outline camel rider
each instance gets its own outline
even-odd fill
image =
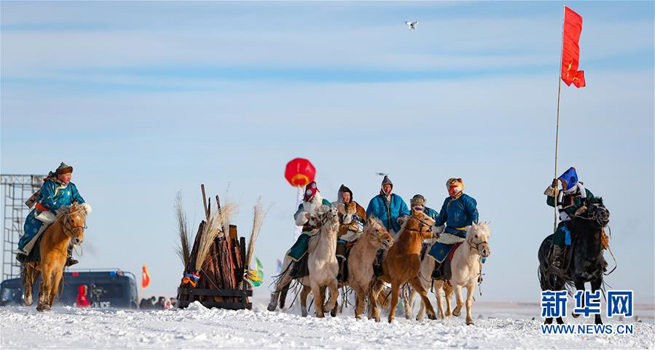
[[[445,200],[435,222],[435,234],[439,235],[438,241],[430,248],[429,255],[435,258],[437,266],[442,263],[449,253],[455,243],[462,242],[466,237],[466,228],[473,223],[478,223],[478,216],[477,203],[475,199],[463,193],[464,183],[461,178],[449,178],[446,183],[449,195]],[[439,269],[435,268],[435,271]]]
[[[389,233],[395,240],[405,219],[409,216],[410,212],[404,200],[398,195],[392,192],[393,188],[393,184],[386,174],[381,185],[381,190],[379,194],[370,200],[366,212],[367,218],[377,217]],[[377,254],[376,260],[374,263],[374,271],[377,276],[381,276],[383,272],[381,267],[383,258],[384,250],[380,249]]]
[[[420,194],[416,194],[410,201],[410,208],[412,213],[416,211],[422,211],[436,221],[438,216],[438,212],[433,209],[426,206],[426,201],[424,197]]]
[[[398,195],[392,192],[393,188],[393,184],[389,178],[385,175],[381,185],[381,190],[379,194],[370,200],[366,212],[367,217],[375,217],[379,219],[391,235],[396,239],[396,235],[400,230],[402,223],[409,216],[410,212],[404,200]]]
[[[547,206],[555,207],[555,199],[556,195],[560,221],[552,238],[553,248],[552,252],[553,266],[558,268],[561,267],[564,253],[564,247],[571,244],[571,235],[566,223],[571,220],[570,216],[585,213],[587,209],[584,203],[584,198],[593,198],[592,192],[585,188],[579,180],[575,168],[572,167],[567,170],[558,178],[553,180],[552,184],[546,189],[545,193],[547,196]],[[562,191],[558,191],[558,181],[562,182]]]
[[[303,225],[302,233],[287,253],[288,257],[295,262],[297,262],[304,256],[307,251],[310,236],[317,233],[320,227],[314,227],[309,224],[309,219],[311,214],[315,214],[322,205],[325,205],[331,208],[331,203],[322,197],[318,188],[316,182],[312,181],[306,186],[304,194],[303,200],[294,216],[295,221],[298,226]]]
[[[363,231],[363,227],[367,217],[363,207],[353,200],[353,193],[349,188],[342,184],[338,192],[338,200],[332,205],[338,207],[350,204],[354,204],[356,209],[349,224],[344,224],[343,222],[345,218],[341,214],[339,217],[340,224],[339,226],[337,246],[336,254],[339,265],[339,271],[338,278],[339,282],[344,282],[346,275],[346,259],[348,255],[349,248],[349,243],[356,241],[359,238]]]
[[[55,172],[50,172],[40,190],[35,193],[25,204],[29,207],[36,206],[29,214],[26,219],[24,226],[24,233],[19,240],[17,254],[17,260],[22,262],[26,259],[39,237],[46,229],[51,224],[56,220],[56,212],[63,206],[69,206],[76,202],[80,204],[86,203],[79,193],[74,183],[70,182],[72,177],[73,167],[62,162]],[[68,251],[68,259],[65,266],[70,266],[78,263],[78,261],[72,258],[72,250],[73,246],[69,244]]]

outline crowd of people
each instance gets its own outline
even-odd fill
[[[159,298],[153,296],[150,298],[142,298],[139,305],[139,309],[144,310],[167,310],[175,308],[176,304],[176,298],[170,297],[172,298],[167,299],[161,295]]]

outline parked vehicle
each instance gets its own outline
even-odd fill
[[[99,308],[138,308],[138,296],[136,278],[132,273],[116,269],[114,270],[92,270],[68,271],[64,273],[63,288],[55,301],[55,305],[64,306],[75,306],[81,284],[87,286],[87,292],[86,299],[91,303],[90,307]],[[0,285],[0,306],[11,305],[24,305],[22,278],[4,280]],[[38,300],[40,278],[34,286],[34,301]]]

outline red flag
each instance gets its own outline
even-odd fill
[[[149,285],[150,281],[150,277],[145,264],[142,267],[142,289],[144,289]]]
[[[563,42],[562,57],[561,78],[569,87],[572,82],[578,88],[584,87],[585,85],[584,71],[578,70],[580,53],[579,45],[579,41],[582,28],[582,17],[572,10],[565,6],[565,10],[563,32]]]

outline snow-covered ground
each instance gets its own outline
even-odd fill
[[[475,326],[465,326],[463,316],[440,321],[410,321],[400,317],[392,324],[354,319],[348,311],[336,318],[318,319],[312,316],[303,318],[295,314],[296,306],[289,312],[267,312],[262,298],[256,298],[254,311],[236,311],[207,309],[196,303],[184,310],[148,311],[81,309],[66,307],[55,307],[51,312],[37,313],[33,307],[0,307],[0,349],[29,348],[73,348],[78,349],[107,348],[111,349],[142,348],[156,349],[165,348],[369,348],[540,348],[655,348],[655,325],[649,322],[605,320],[613,324],[634,324],[635,335],[621,335],[583,336],[565,335],[540,335],[540,318],[532,319],[539,310],[533,305],[496,305],[480,303],[474,310]],[[590,320],[569,318],[568,323],[590,323]]]

